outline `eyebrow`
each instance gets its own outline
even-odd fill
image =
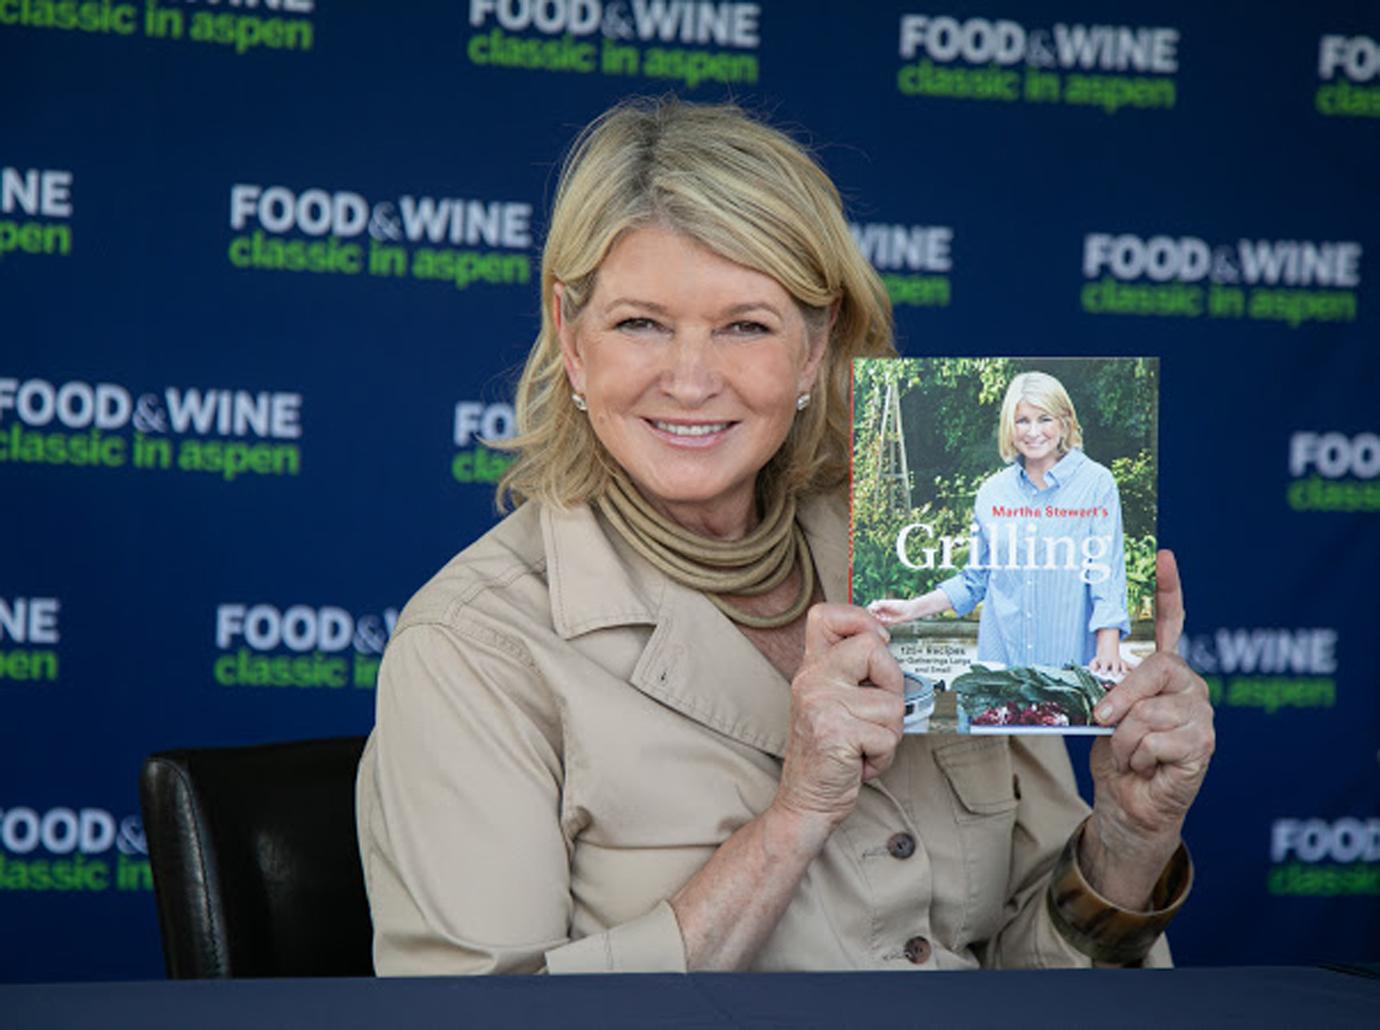
[[[764,301],[753,301],[732,305],[719,313],[720,317],[730,318],[756,311],[766,311],[780,319],[784,318],[781,313],[772,303]],[[646,310],[663,316],[668,313],[668,309],[654,302],[627,297],[611,299],[605,310],[611,310],[620,306],[627,306]]]

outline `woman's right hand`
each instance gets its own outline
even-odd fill
[[[947,594],[941,589],[937,588],[927,593],[909,600],[891,599],[883,599],[874,601],[867,606],[867,610],[881,623],[888,626],[904,623],[928,616],[937,616],[950,609],[952,605]]]
[[[890,765],[902,733],[903,689],[901,670],[887,649],[888,632],[861,607],[822,604],[812,607],[806,618],[804,658],[792,684],[788,735],[779,787],[771,806],[736,830],[670,901],[681,934],[689,970],[738,970],[744,968],[779,922],[806,871],[834,831],[855,807],[863,781],[879,775]]]
[[[914,610],[919,598],[910,600],[896,599],[881,599],[873,601],[868,605],[866,610],[885,626],[901,624],[919,617],[919,613]]]
[[[772,807],[822,829],[825,836],[847,817],[855,805],[862,783],[883,773],[891,763],[903,731],[903,680],[901,670],[886,646],[890,636],[880,622],[861,607],[819,603],[807,613],[804,660],[792,684],[790,722],[781,781]]]

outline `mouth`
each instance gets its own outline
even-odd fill
[[[675,446],[692,447],[710,446],[723,438],[737,423],[732,421],[696,422],[663,420],[650,418],[644,420],[651,428],[656,435]]]

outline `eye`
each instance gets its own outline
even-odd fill
[[[734,336],[757,336],[769,334],[771,329],[763,323],[750,320],[740,320],[729,324],[726,328],[727,333]]]
[[[662,329],[661,325],[654,320],[646,317],[633,317],[623,319],[616,323],[615,329],[625,332],[636,333],[654,332]]]

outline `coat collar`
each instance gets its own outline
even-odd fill
[[[1062,456],[1045,474],[1047,485],[1045,489],[1066,485],[1069,481],[1088,460],[1081,449],[1073,448]],[[1039,492],[1025,470],[1023,462],[1018,460],[1016,464],[1021,482],[1031,491]]]
[[[789,711],[789,685],[743,634],[703,594],[675,583],[640,557],[586,505],[566,510],[543,509],[542,522],[554,627],[564,639],[573,640],[599,630],[632,626],[651,626],[651,633],[630,678],[634,687],[683,714],[745,744],[781,757],[784,752]],[[848,539],[846,507],[838,497],[819,497],[803,502],[797,516],[807,537],[826,600],[839,603],[848,601]]]

